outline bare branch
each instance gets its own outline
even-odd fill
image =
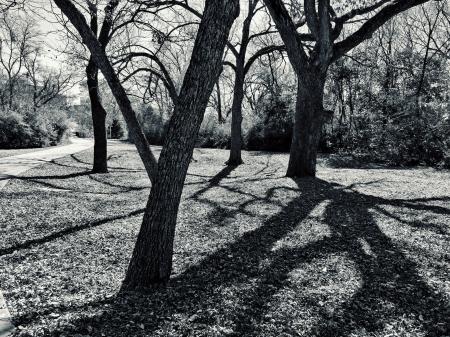
[[[394,16],[415,6],[428,2],[430,0],[392,0],[388,5],[384,6],[381,10],[362,25],[358,30],[348,37],[334,45],[334,50],[333,61],[339,58],[347,52],[358,45],[365,40],[371,37],[374,32]]]
[[[91,55],[102,72],[110,87],[122,112],[130,133],[135,143],[150,179],[153,183],[156,176],[157,170],[157,162],[149,146],[148,142],[138,121],[135,113],[124,89],[120,82],[101,45],[89,27],[84,17],[70,0],[54,0],[55,3],[69,19],[76,29],[91,52]]]

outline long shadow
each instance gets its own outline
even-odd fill
[[[118,185],[112,184],[102,180],[93,178],[90,174],[90,172],[85,173],[64,175],[64,178],[58,178],[62,176],[48,176],[24,177],[18,176],[10,177],[15,179],[30,182],[39,185],[51,190],[58,190],[64,192],[75,192],[84,194],[103,195],[116,195],[120,193],[125,193],[142,190],[149,187],[127,187],[122,185]],[[106,186],[113,187],[121,190],[109,192],[103,191],[89,191],[85,189],[79,188],[75,188],[68,186],[62,186],[44,180],[56,179],[54,180],[63,179],[67,179],[76,177],[81,176],[87,176],[91,179]]]
[[[219,184],[224,179],[229,176],[229,174],[237,168],[237,166],[226,166],[217,174],[211,178],[206,186],[198,190],[190,196],[188,198],[204,204],[212,208],[212,211],[208,214],[208,218],[212,218],[217,226],[221,226],[225,224],[226,220],[231,220],[238,214],[244,214],[248,216],[257,217],[258,215],[246,210],[250,205],[257,202],[269,203],[273,204],[275,202],[271,199],[273,196],[273,190],[268,190],[266,197],[258,197],[257,195],[229,186]],[[245,197],[249,197],[251,199],[238,205],[238,209],[236,212],[232,212],[220,203],[203,197],[204,193],[216,187],[219,187],[232,193],[236,193]],[[271,179],[272,180],[277,178],[267,178],[260,177],[256,178],[241,179],[238,181],[234,180],[235,183],[246,183]]]
[[[366,195],[341,186],[316,179],[296,180],[298,195],[279,212],[268,219],[257,229],[247,232],[236,240],[221,248],[173,278],[168,288],[154,290],[148,295],[121,292],[103,314],[93,319],[88,318],[73,322],[77,333],[89,333],[95,336],[132,336],[151,335],[162,328],[172,317],[190,317],[187,325],[179,324],[177,335],[192,335],[197,333],[188,329],[193,326],[201,329],[216,324],[216,317],[224,317],[233,323],[233,332],[228,336],[263,336],[265,331],[259,331],[274,295],[289,283],[290,272],[306,263],[336,253],[352,260],[361,279],[361,287],[331,316],[321,315],[319,323],[310,334],[316,336],[345,336],[360,329],[372,332],[382,330],[385,324],[409,314],[420,316],[420,324],[427,336],[443,336],[449,328],[449,313],[445,298],[431,289],[418,273],[418,268],[387,235],[380,230],[371,212],[375,206],[383,204],[409,207],[408,201],[392,200]],[[301,247],[273,249],[275,244],[293,230],[304,225],[303,221],[322,201],[327,201],[324,222],[328,225],[331,235]],[[250,289],[236,290],[239,294],[232,305],[225,303],[223,291],[231,287],[238,289],[242,285],[251,285]],[[443,210],[421,204],[421,209],[442,214]],[[271,202],[277,188],[273,188],[266,193],[264,200]],[[221,174],[208,187],[216,186],[225,175]],[[131,316],[136,324],[124,326]],[[333,330],[325,323],[330,320],[334,321]],[[248,202],[236,211],[244,212]],[[308,305],[315,305],[312,297]],[[145,331],[137,324],[144,324]],[[85,332],[88,325],[93,329]]]
[[[423,230],[430,230],[441,235],[449,236],[448,232],[438,225],[436,224],[430,223],[426,223],[419,221],[409,221],[401,218],[401,217],[394,214],[378,206],[373,208],[378,212],[399,222],[409,226],[412,227]]]
[[[83,311],[111,303],[111,298],[98,298],[91,301],[77,304],[71,304],[73,303],[65,304],[67,303],[48,304],[38,309],[40,310],[24,312],[19,315],[12,317],[13,323],[15,326],[26,325],[35,321],[40,317],[54,313],[59,311],[70,312],[82,310]]]
[[[23,176],[9,175],[4,177],[0,177],[0,180],[11,179],[26,180],[24,181],[31,180],[29,181],[42,180],[60,180],[74,178],[88,175],[92,172],[88,171],[81,171],[83,172],[79,172],[61,175],[57,175],[37,176]]]
[[[145,169],[133,169],[124,167],[120,167],[108,165],[108,169],[110,170],[124,172],[132,172],[130,173],[139,172],[145,172]],[[84,161],[78,158],[77,158],[75,154],[72,154],[71,157],[74,161],[79,163],[82,164],[90,166],[92,163]],[[116,155],[109,155],[107,159],[108,161],[122,157],[123,155],[118,156]]]
[[[87,162],[80,159],[74,154],[71,154],[70,156],[74,161],[79,163],[81,164],[88,165],[92,165],[92,163],[91,162]]]
[[[225,178],[233,171],[238,167],[236,166],[225,166],[221,171],[210,179],[207,185],[203,188],[194,193],[190,198],[193,199],[197,199],[198,197],[206,192],[211,189],[219,185],[221,181]]]
[[[325,199],[330,201],[325,212],[325,221],[332,232],[330,236],[301,248],[287,248],[278,250],[263,273],[259,275],[259,284],[253,289],[252,295],[240,300],[254,305],[240,313],[235,332],[237,336],[259,335],[254,326],[262,322],[264,315],[269,309],[268,304],[275,293],[289,282],[289,272],[314,259],[332,254],[338,254],[350,258],[355,264],[362,279],[362,285],[349,301],[336,310],[332,316],[324,315],[321,323],[310,334],[316,336],[346,336],[360,328],[370,333],[385,329],[385,325],[410,313],[419,318],[427,336],[443,336],[450,327],[450,310],[445,298],[434,291],[419,275],[416,264],[408,258],[394,242],[380,230],[369,210],[374,206],[374,198],[378,201],[383,198],[376,198],[353,191],[347,191],[341,186],[322,182],[328,186]],[[386,205],[391,202],[383,199]],[[331,320],[335,324],[328,324]]]
[[[162,318],[177,314],[192,315],[199,311],[212,312],[208,309],[221,310],[223,297],[218,293],[218,289],[245,282],[260,275],[259,265],[261,261],[272,256],[271,250],[274,243],[281,239],[298,225],[323,199],[320,193],[313,193],[318,189],[314,180],[305,180],[302,186],[302,192],[300,196],[291,202],[280,212],[269,219],[258,229],[243,234],[240,238],[210,255],[203,260],[172,279],[168,289],[157,290],[148,297],[132,293],[121,293],[108,311],[102,316],[96,324],[89,322],[96,326],[98,335],[123,336],[127,334],[141,336],[143,331],[117,330],[118,326],[114,319],[119,315],[123,317],[142,310],[147,311],[151,310],[155,313],[149,320],[145,320],[146,334],[150,334],[158,329],[159,325],[158,319],[152,319],[156,317]],[[214,317],[200,317],[202,324],[212,323]],[[85,326],[86,322],[81,321],[75,323],[77,331]],[[267,191],[266,198],[269,200],[277,188]],[[217,182],[219,178],[212,181]]]
[[[86,194],[111,194],[126,193],[128,192],[144,190],[149,188],[149,186],[127,186],[111,183],[105,180],[99,178],[94,176],[91,171],[82,171],[73,173],[60,175],[34,176],[12,176],[0,177],[0,181],[6,179],[14,179],[31,182],[52,189],[64,191],[78,192]],[[83,189],[79,189],[66,186],[61,186],[45,181],[46,180],[62,180],[80,177],[87,176],[92,180],[101,184],[114,188],[121,189],[118,191],[111,192],[97,191],[93,192]]]
[[[7,255],[19,250],[26,249],[30,248],[37,245],[46,243],[55,240],[64,236],[72,234],[83,230],[93,228],[113,221],[118,220],[124,219],[143,213],[145,209],[139,209],[129,213],[105,218],[93,221],[67,228],[39,238],[29,240],[7,248],[0,249],[0,256]]]
[[[152,186],[126,186],[109,182],[105,180],[100,179],[91,175],[90,174],[89,178],[94,181],[108,186],[110,187],[122,189],[121,190],[120,192],[124,192],[139,191],[148,189]]]

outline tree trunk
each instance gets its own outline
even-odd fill
[[[154,182],[158,168],[157,162],[152,152],[126,92],[105,53],[104,49],[92,30],[88,25],[85,18],[71,1],[67,0],[53,0],[56,5],[60,8],[74,26],[82,38],[83,42],[91,52],[91,56],[97,66],[102,72],[121,111],[128,128],[130,137],[134,142],[150,180]]]
[[[94,156],[92,173],[108,173],[107,162],[107,141],[106,118],[106,112],[102,105],[98,87],[98,69],[91,58],[86,68],[87,80],[87,84],[89,93],[94,133]]]
[[[8,86],[9,92],[9,96],[8,105],[9,109],[12,109],[13,102],[14,86],[14,82],[13,84],[11,77],[9,80],[9,88]]]
[[[239,11],[239,2],[235,0],[210,0],[206,2],[202,20],[200,24],[191,59],[166,135],[158,164],[158,172],[149,199],[141,228],[123,285],[123,289],[132,290],[151,287],[166,283],[169,279],[172,267],[173,244],[178,210],[185,178],[192,155],[197,136],[209,98],[221,68],[222,57],[230,28]]]
[[[222,110],[222,102],[221,97],[219,80],[217,80],[215,85],[216,85],[217,103],[218,121],[220,124],[225,122],[224,121]]]
[[[244,96],[244,81],[245,77],[244,72],[244,64],[242,60],[238,60],[236,65],[236,69],[234,89],[232,108],[231,135],[231,139],[230,156],[226,164],[229,166],[237,166],[243,163],[241,155],[242,143],[242,104]]]
[[[298,84],[297,99],[293,132],[293,136],[291,145],[289,162],[287,172],[287,177],[303,177],[310,176],[314,177],[316,173],[316,163],[317,153],[320,137],[323,120],[323,100],[324,80],[325,76],[322,76],[311,70],[309,75],[298,79]]]

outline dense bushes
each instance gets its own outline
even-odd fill
[[[368,160],[398,166],[424,165],[442,167],[448,166],[448,160],[450,145],[450,123],[448,86],[450,82],[448,71],[448,61],[437,54],[431,55],[424,55],[408,46],[399,45],[387,54],[378,54],[379,41],[373,40],[366,42],[373,47],[360,49],[355,56],[364,60],[364,64],[353,59],[342,59],[330,68],[330,76],[326,86],[326,105],[335,112],[333,120],[325,126],[321,144],[322,150],[338,153],[346,153],[358,156],[362,156]],[[389,35],[380,35],[380,39],[387,38]]]
[[[439,118],[440,114],[433,114],[436,109],[423,109],[421,119],[408,110],[409,114],[397,119],[384,119],[377,115],[365,116],[361,114],[354,117],[351,130],[348,124],[336,125],[331,132],[324,132],[321,140],[321,152],[352,154],[373,162],[384,163],[395,166],[407,166],[423,164],[433,166],[450,167],[450,162],[448,150],[450,146],[450,119]],[[248,129],[244,128],[244,149],[259,151],[289,151],[292,136],[293,118],[293,111],[288,102],[279,99],[271,102],[265,110],[263,116],[254,116]],[[200,129],[197,141],[197,147],[222,148],[230,148],[230,118],[224,123],[219,123],[215,114],[209,113],[205,117]],[[157,145],[162,144],[166,123],[159,115],[153,114],[144,123],[145,131],[150,143]],[[331,126],[329,124],[324,126],[324,131]]]
[[[115,117],[112,121],[110,129],[110,138],[113,139],[120,139],[124,137],[124,130],[123,130],[121,122],[117,119]]]
[[[205,116],[199,131],[199,134],[197,140],[197,147],[216,148],[230,148],[230,120],[225,123],[219,123],[218,119],[216,115],[208,112]]]
[[[139,115],[142,127],[149,143],[153,145],[162,145],[166,131],[167,127],[167,122],[161,115],[157,113],[149,106]]]
[[[355,110],[351,120],[340,120],[337,115],[324,126],[320,146],[320,152],[352,154],[367,161],[388,164],[394,166],[428,165],[438,167],[450,167],[449,151],[450,145],[450,117],[446,117],[447,105],[437,106],[430,103],[421,103],[419,112],[417,104],[409,99],[402,100],[398,97],[395,99],[374,101],[369,110]],[[292,98],[285,95],[274,95],[267,98],[261,105],[260,115],[246,113],[243,130],[243,146],[245,150],[266,151],[289,151],[292,135],[294,107]],[[230,118],[220,124],[215,112],[208,112],[205,116],[198,135],[197,146],[215,148],[230,148]],[[146,134],[152,144],[162,144],[164,134],[167,122],[159,115],[150,110],[146,112],[143,122]]]
[[[280,151],[289,151],[292,136],[293,120],[293,113],[289,105],[289,100],[280,96],[276,96],[273,100],[268,101],[263,113],[263,116],[258,118],[247,134],[246,141],[246,149],[251,150]]]
[[[450,144],[450,122],[444,111],[447,107],[441,107],[424,104],[419,107],[406,101],[398,100],[398,104],[387,108],[381,106],[365,114],[354,115],[351,123],[337,123],[335,118],[335,126],[327,125],[321,141],[321,151],[347,153],[363,157],[370,161],[388,164],[394,166],[405,166],[422,165],[448,167],[448,159]]]
[[[243,123],[243,148],[247,150],[282,151],[289,151],[291,141],[293,124],[291,103],[288,97],[281,96],[270,97],[265,101],[261,116],[251,116],[252,119]],[[199,131],[197,142],[197,146],[201,147],[220,148],[230,148],[230,139],[231,119],[229,118],[223,123],[219,123],[217,116],[213,113],[207,113]]]
[[[2,111],[0,114],[0,148],[9,149],[13,149],[35,147],[41,147],[58,144],[62,140],[66,133],[67,129],[67,123],[65,120],[61,119],[51,122],[47,122],[36,117],[26,119],[21,115],[15,112],[9,111]]]
[[[443,135],[435,130],[430,124],[423,120],[418,120],[414,118],[406,118],[399,123],[391,122],[381,126],[380,123],[375,123],[371,129],[372,133],[369,146],[371,151],[367,151],[372,160],[382,161],[397,166],[408,166],[421,164],[425,164],[431,166],[437,166],[444,158],[446,149],[444,142]]]
[[[200,147],[223,148],[228,148],[230,143],[229,132],[230,127],[229,123],[219,123],[216,116],[206,113],[198,135],[196,146]],[[166,132],[168,124],[168,120],[164,118],[150,107],[147,107],[140,115],[140,120],[144,130],[144,132],[150,144],[155,145],[162,145],[164,140],[164,136]]]
[[[411,166],[424,164],[430,166],[447,166],[444,163],[449,147],[445,141],[444,134],[440,132],[428,124],[424,122],[413,120],[404,120],[402,124],[393,122],[381,123],[380,121],[374,120],[358,133],[346,138],[348,146],[342,146],[342,139],[335,134],[325,136],[321,144],[327,142],[327,147],[322,147],[322,152],[343,153],[347,153],[359,156],[363,156],[365,159],[373,162],[384,163],[394,166]]]

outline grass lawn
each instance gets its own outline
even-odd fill
[[[60,159],[27,172],[23,178],[12,181],[0,193],[0,285],[12,313],[18,336],[230,336],[450,336],[450,244],[450,172],[430,169],[336,169],[321,163],[317,178],[294,180],[284,177],[287,160],[286,154],[244,153],[245,164],[231,170],[222,165],[227,158],[227,151],[197,149],[189,171],[178,219],[172,280],[167,288],[155,290],[146,294],[118,293],[135,240],[149,191],[149,182],[133,147],[126,144],[116,144],[110,150],[111,173],[104,175],[89,175],[91,150]]]

